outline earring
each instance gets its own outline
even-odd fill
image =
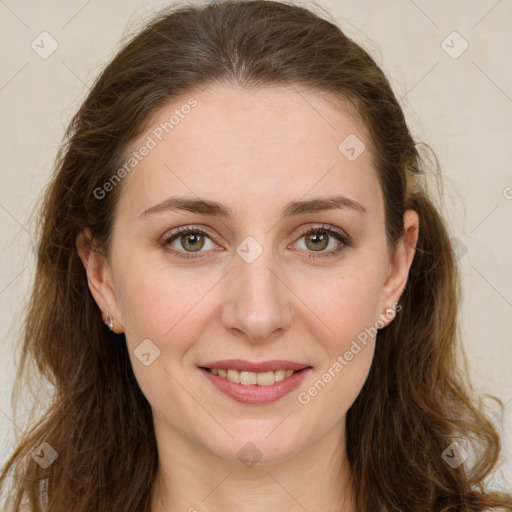
[[[396,311],[394,307],[388,307],[383,315],[383,316],[393,319],[396,315]]]
[[[110,315],[106,318],[105,323],[111,332],[112,330],[113,332],[113,328],[114,324],[112,316],[110,316]]]

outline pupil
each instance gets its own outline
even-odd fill
[[[317,233],[315,234],[309,235],[308,239],[310,240],[308,241],[313,241],[313,246],[314,244],[313,250],[318,250],[325,249],[326,245],[327,238],[326,234],[322,233]]]
[[[182,244],[184,248],[193,250],[194,251],[200,250],[204,244],[204,240],[199,246],[194,247],[197,243],[198,245],[202,236],[203,235],[193,234],[189,234],[182,237]]]

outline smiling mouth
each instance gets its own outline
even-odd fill
[[[286,370],[282,369],[274,371],[259,372],[241,371],[233,369],[215,369],[202,367],[202,369],[207,371],[219,377],[238,384],[247,385],[269,386],[284,380],[305,369],[299,370]]]

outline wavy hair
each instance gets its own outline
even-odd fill
[[[124,45],[102,72],[69,125],[39,216],[36,274],[26,314],[16,389],[21,392],[22,382],[33,373],[53,390],[50,403],[19,439],[0,476],[0,486],[8,496],[5,512],[70,512],[148,512],[158,460],[151,410],[134,377],[123,335],[109,333],[88,287],[86,274],[76,248],[77,235],[89,226],[94,250],[107,254],[116,203],[122,190],[122,183],[99,201],[96,193],[122,165],[124,152],[161,107],[178,97],[215,83],[236,84],[248,88],[296,85],[326,96],[341,106],[349,102],[363,121],[373,148],[374,164],[383,193],[387,239],[392,248],[403,236],[403,211],[415,209],[421,221],[415,256],[401,301],[402,312],[380,333],[368,379],[346,416],[348,457],[357,487],[357,507],[360,512],[406,512],[477,511],[494,506],[512,507],[512,496],[486,489],[485,480],[496,466],[500,452],[500,438],[465,376],[457,320],[460,292],[459,277],[447,226],[421,180],[434,168],[420,154],[385,75],[368,53],[328,20],[304,6],[264,0],[244,1],[228,0],[193,5],[181,4],[160,12]],[[454,441],[467,441],[472,447],[473,464],[453,468],[441,457],[444,450]],[[46,469],[35,463],[30,454],[44,441],[56,449],[59,458]]]

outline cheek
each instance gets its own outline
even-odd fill
[[[152,263],[146,254],[125,259],[118,265],[118,277],[116,281],[119,285],[118,299],[124,326],[128,335],[135,343],[136,339],[153,338],[158,341],[166,338],[177,329],[187,325],[189,318],[195,314],[195,309],[208,289],[215,283],[214,276],[203,274],[203,276],[195,275],[192,270],[187,270],[172,268],[171,264],[159,262]]]
[[[340,350],[336,357],[331,360],[305,387],[299,390],[296,397],[302,414],[311,425],[311,429],[319,428],[319,430],[328,429],[343,419],[357,398],[368,376],[373,357],[375,343],[373,339],[367,340],[365,344],[358,342],[349,345],[345,351]],[[321,418],[321,427],[319,427],[318,418]],[[351,353],[350,360],[346,356]]]
[[[195,283],[175,272],[163,271],[154,267],[145,266],[142,274],[128,271],[136,266],[126,265],[122,277],[122,289],[120,305],[123,317],[126,339],[133,370],[140,387],[152,406],[160,404],[165,407],[179,402],[179,382],[183,381],[181,364],[184,356],[204,330],[205,308],[206,301],[200,301],[204,294],[214,283]],[[144,362],[142,354],[149,354]]]
[[[380,302],[382,275],[382,269],[374,261],[374,265],[348,265],[337,272],[322,276],[305,276],[301,285],[308,291],[305,295],[307,299],[306,305],[318,316],[318,320],[325,325],[321,330],[327,334],[328,343],[330,351],[343,349],[347,342],[355,338],[361,331],[374,325],[380,314]]]
[[[313,293],[308,296],[314,309],[321,312],[320,319],[316,326],[310,325],[311,333],[318,341],[324,352],[315,380],[299,391],[297,398],[301,405],[316,404],[312,407],[328,407],[330,416],[333,421],[346,412],[359,393],[366,379],[372,363],[379,317],[380,273],[375,266],[375,270],[362,272],[344,277],[324,288],[324,294]],[[323,335],[319,336],[320,328]]]
[[[311,329],[311,335],[315,337],[317,350],[321,347],[322,353],[313,379],[309,380],[297,393],[297,401],[303,409],[312,419],[321,417],[325,425],[331,425],[339,421],[344,416],[359,394],[368,375],[373,359],[377,328],[375,324],[378,313],[378,289],[359,280],[346,279],[343,285],[337,286],[330,297],[330,301],[326,300],[322,320],[328,326],[321,329],[324,335],[320,336],[318,330]]]

